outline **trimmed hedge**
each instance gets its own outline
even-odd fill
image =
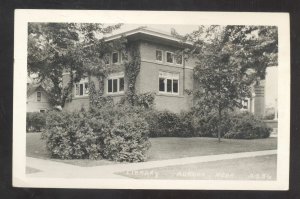
[[[29,132],[39,132],[45,127],[46,123],[46,113],[34,112],[27,112],[26,119],[26,131]]]
[[[241,114],[235,115],[233,116],[232,121],[233,125],[229,132],[224,135],[225,138],[236,139],[252,139],[265,138],[269,137],[272,130],[271,128],[267,127],[267,126],[263,121],[261,118],[256,117],[252,114],[246,112]]]
[[[251,113],[247,112],[240,112],[236,113],[232,112],[228,112],[223,115],[221,122],[221,137],[231,139],[252,139],[265,138],[269,137],[272,129],[267,127],[261,118],[255,116]],[[199,136],[210,137],[217,137],[218,127],[219,120],[216,112],[211,112],[207,114],[197,117],[195,117],[193,126],[195,130]]]
[[[147,123],[144,118],[140,116],[141,109],[132,107],[120,106],[116,107],[108,106],[103,106],[102,108],[93,110],[89,112],[51,112],[48,114],[45,131],[43,132],[42,137],[46,139],[47,147],[53,157],[63,159],[91,159],[104,158],[116,161],[138,162],[146,160],[146,152],[150,147],[150,143],[148,139],[149,128]]]
[[[146,114],[146,119],[149,125],[150,135],[150,137],[190,137],[195,136],[192,124],[191,117],[192,115],[189,113],[185,113],[183,112],[179,114],[173,113],[169,111],[158,111],[152,110],[147,113]]]

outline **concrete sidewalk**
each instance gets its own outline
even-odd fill
[[[277,150],[264,150],[266,151],[245,152],[239,153],[225,154],[202,156],[190,157],[174,159],[162,160],[145,162],[137,163],[124,163],[120,164],[108,165],[89,167],[84,167],[76,166],[68,164],[28,157],[27,156],[26,162],[26,166],[40,170],[42,172],[27,174],[27,177],[31,177],[66,178],[127,178],[116,174],[115,173],[119,172],[153,168],[170,166],[191,164],[196,163],[209,162],[214,161],[234,159],[252,157],[270,155],[277,154]]]

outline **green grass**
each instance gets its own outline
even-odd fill
[[[262,156],[229,160],[214,161],[210,162],[192,164],[176,166],[172,166],[150,169],[146,169],[142,170],[121,172],[116,174],[125,176],[136,179],[158,179],[195,180],[276,180],[276,167],[277,155],[265,155],[267,156]]]
[[[212,155],[231,153],[244,152],[267,150],[277,149],[277,138],[272,138],[249,140],[226,139],[222,139],[220,143],[218,143],[217,138],[197,137],[191,138],[152,138],[151,141],[152,145],[148,153],[148,161],[157,160],[178,158],[195,156]]]
[[[151,138],[150,140],[152,145],[148,153],[148,161],[167,159],[196,156],[211,155],[230,153],[253,151],[266,150],[277,149],[277,138],[273,138],[250,140],[236,140],[222,139],[221,143],[218,143],[216,138],[194,137],[196,138]],[[50,155],[46,149],[46,145],[45,141],[40,139],[41,133],[27,133],[26,148],[26,152],[27,156],[37,158],[46,159],[50,159]],[[75,165],[82,166],[97,166],[111,164],[116,164],[116,162],[109,161],[105,160],[68,160],[52,159],[52,160]]]

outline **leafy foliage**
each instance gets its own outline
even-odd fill
[[[178,114],[167,111],[161,111],[151,110],[153,111],[148,111],[146,114],[146,119],[149,125],[150,133],[150,137],[190,137],[195,136],[191,120],[191,115],[188,113],[182,113]]]
[[[53,158],[70,159],[84,159],[86,158],[91,159],[104,158],[116,161],[127,161],[131,162],[142,161],[146,160],[146,151],[150,148],[150,143],[148,139],[148,134],[149,130],[148,125],[142,116],[143,109],[139,108],[123,106],[113,107],[108,104],[99,108],[94,108],[89,111],[91,112],[74,112],[70,113],[64,112],[50,112],[48,116],[45,131],[43,131],[43,138],[46,139],[47,147]]]
[[[267,125],[261,119],[256,117],[252,114],[248,113],[244,113],[237,115],[233,116],[232,121],[233,126],[232,127],[229,132],[224,135],[225,138],[238,139],[250,139],[265,138],[269,137],[272,129],[267,127]]]
[[[33,132],[38,131],[38,132],[42,130],[45,127],[46,121],[45,113],[35,112],[27,112],[26,119],[26,131],[28,132],[32,131]]]
[[[186,36],[185,39],[194,42],[194,47],[190,51],[190,56],[196,57],[198,62],[194,70],[194,77],[197,87],[192,92],[196,100],[195,109],[200,111],[204,110],[208,111],[214,108],[218,113],[218,118],[215,125],[219,127],[218,134],[219,142],[222,132],[222,115],[224,111],[231,110],[242,107],[242,100],[250,96],[251,92],[250,87],[255,83],[259,83],[260,79],[264,78],[266,69],[270,64],[275,64],[277,60],[278,42],[277,27],[255,26],[200,26],[198,30]]]
[[[136,93],[135,87],[136,81],[136,79],[140,71],[141,59],[139,49],[139,47],[136,42],[129,47],[129,54],[131,59],[129,62],[125,63],[125,75],[127,78],[128,84],[128,88],[126,92],[126,100],[130,103],[128,104],[134,105],[135,101]]]
[[[103,56],[108,52],[115,48],[119,47],[120,43],[124,43],[123,39],[121,42],[117,41],[110,43],[105,42],[103,38],[99,39],[105,34],[119,28],[121,24],[106,27],[102,24],[82,23],[28,23],[28,74],[37,74],[37,79],[50,94],[50,103],[53,105],[64,105],[65,101],[71,98],[69,94],[72,89],[74,82],[78,82],[83,76],[96,71],[98,73],[106,69],[106,65],[103,62]],[[66,89],[62,87],[62,76],[63,72],[69,72],[71,77]]]

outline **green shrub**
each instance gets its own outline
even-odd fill
[[[273,120],[275,117],[275,113],[271,113],[267,115],[263,118],[266,120]]]
[[[146,117],[147,122],[149,125],[150,133],[150,137],[189,137],[194,136],[194,131],[192,126],[191,117],[190,113],[186,113],[182,112],[183,113],[178,114],[168,111],[159,111],[154,110],[147,112],[145,117]]]
[[[133,95],[132,97],[133,101],[133,105],[135,106],[139,106],[144,108],[149,109],[153,108],[154,104],[155,97],[155,93],[151,92],[145,92],[147,93],[142,93]],[[127,93],[126,94],[124,97],[123,96],[119,102],[120,105],[124,105],[129,103],[128,100],[129,97]]]
[[[52,112],[48,114],[45,131],[42,133],[44,139],[46,139],[47,147],[53,158],[70,159],[89,159],[104,158],[116,161],[127,161],[131,162],[144,161],[146,158],[146,151],[150,148],[150,143],[148,139],[149,128],[143,116],[142,117],[143,108],[139,107],[119,106],[114,107],[109,105],[105,106],[105,105],[98,109],[94,108],[89,112],[74,112],[70,113],[66,112]]]
[[[35,132],[35,131],[39,132],[45,127],[46,123],[46,117],[45,113],[35,112],[27,112],[26,119],[26,131],[29,132]]]
[[[150,146],[150,143],[148,139],[149,128],[144,118],[137,114],[131,114],[120,118],[120,119],[116,120],[111,130],[109,135],[104,138],[105,147],[103,156],[108,159],[116,161],[122,161],[137,162],[146,160],[146,153]]]
[[[221,128],[221,137],[222,137],[228,132],[229,132],[232,125],[231,122],[232,122],[229,114],[224,112],[221,121],[219,121],[218,115],[216,111],[212,111],[208,113],[194,113],[193,116],[193,126],[197,135],[201,137],[217,137],[219,128]],[[221,125],[220,127],[218,126]]]
[[[53,111],[48,114],[46,121],[46,127],[42,134],[42,138],[46,140],[47,148],[53,158],[68,159],[97,159],[100,155],[100,149],[101,145],[98,145],[97,140],[97,136],[87,121],[89,120],[89,115],[85,112],[59,112]]]
[[[263,121],[262,119],[257,117],[250,113],[247,112],[238,114],[232,116],[233,125],[230,131],[224,135],[225,138],[236,139],[250,139],[265,138],[269,137],[272,129],[267,127],[267,126]]]

